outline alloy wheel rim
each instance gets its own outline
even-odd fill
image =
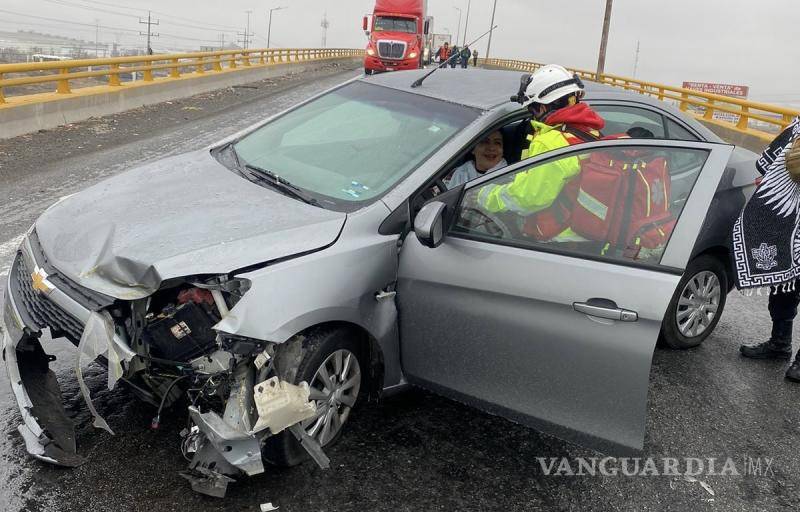
[[[716,317],[719,309],[719,305],[722,294],[720,282],[716,274],[710,271],[701,271],[693,276],[686,284],[681,292],[676,311],[676,320],[677,326],[682,335],[689,338],[700,336],[708,329]]]
[[[357,399],[361,383],[361,372],[357,357],[347,349],[341,349],[330,354],[320,366],[309,384],[310,390],[310,399],[315,401],[317,410],[316,415],[301,424],[308,434],[318,442],[321,446],[325,446],[333,440],[346,422]]]

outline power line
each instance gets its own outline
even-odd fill
[[[202,25],[213,28],[216,27],[221,27],[227,30],[237,30],[239,27],[220,24],[211,24],[204,22],[188,18],[182,16],[180,17],[158,11],[153,10],[152,12],[159,15],[163,18],[167,18],[178,19],[184,21],[190,22],[195,24]]]
[[[66,0],[45,0],[43,1],[61,5],[81,8],[91,10],[94,12],[98,11],[115,15],[133,18],[141,19],[140,17],[126,13],[84,5]],[[167,20],[167,24],[188,28],[206,31],[218,31],[219,29],[210,25],[203,26],[196,24],[182,23],[182,22]],[[141,10],[149,14],[156,11],[147,11]],[[106,3],[96,2],[102,5],[107,5]],[[84,2],[89,0],[80,0]]]
[[[43,0],[51,3],[90,10],[94,12],[102,12],[114,15],[135,18],[139,18],[139,16],[107,9],[103,9],[66,0]],[[166,20],[169,24],[187,28],[191,28],[208,31],[219,31],[221,27],[234,30],[238,27],[217,25],[196,21],[192,23],[186,23],[179,21]],[[163,17],[191,21],[184,18],[180,18],[165,14],[158,11],[147,11],[142,9],[126,8],[144,12],[159,14]],[[91,2],[101,5],[111,5],[104,2]],[[88,2],[91,0],[81,0],[81,2]],[[114,6],[118,8],[123,6]]]
[[[28,18],[37,19],[71,25],[75,25],[96,28],[97,25],[93,24],[79,22],[60,19],[26,14],[16,12],[3,9],[0,9],[0,12]],[[138,30],[134,30],[125,28],[99,25],[100,28],[111,30],[129,32],[138,33]]]
[[[62,26],[28,22],[22,21],[16,21],[4,20],[0,19],[0,24],[5,24],[17,27],[21,25],[33,27],[47,28],[54,29],[63,29]],[[89,33],[91,29],[78,28],[72,29],[79,32]],[[18,30],[15,32],[7,32],[14,34],[25,34],[28,32],[25,30]],[[64,36],[54,36],[56,37],[63,38],[76,39]],[[50,35],[48,34],[40,34],[43,35]]]
[[[147,11],[146,9],[131,7],[124,6],[112,3],[103,2],[95,0],[81,0],[82,2],[113,7],[118,8],[136,11],[143,13]]]
[[[163,33],[161,33],[161,36],[177,39],[185,40],[189,41],[208,42],[218,42],[220,38],[214,39],[206,39],[194,38]]]
[[[43,0],[46,2],[69,7],[75,7],[93,11],[94,12],[99,12],[132,18],[138,18],[138,16],[132,14],[126,13],[122,13],[118,11],[109,10],[91,6],[84,5],[64,0]]]

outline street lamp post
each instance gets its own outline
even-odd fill
[[[491,48],[492,38],[494,28],[494,24],[497,5],[497,0],[494,0],[494,2],[492,14],[492,18],[487,46],[486,56],[483,58],[488,59],[489,57]]]
[[[599,80],[604,71],[606,56],[608,38],[610,26],[612,8],[613,0],[606,0],[606,4],[604,20],[598,61],[597,72],[596,70],[597,79]]]
[[[267,42],[267,48],[270,48],[271,29],[272,19],[272,15],[273,11],[282,10],[288,8],[286,7],[278,7],[274,8],[271,8],[269,11],[268,33]]]
[[[457,46],[460,38],[461,23],[462,17],[462,9],[454,6],[453,8],[457,10],[459,13],[459,18],[456,38],[454,42],[454,46]]]
[[[468,4],[465,22],[464,31],[463,42],[462,47],[467,45],[466,44],[468,33],[468,28],[469,18],[471,7],[471,0],[468,0]]]

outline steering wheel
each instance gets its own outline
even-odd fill
[[[465,221],[467,225],[465,227],[471,231],[477,231],[482,232],[494,237],[501,238],[510,239],[514,238],[511,230],[507,224],[496,215],[492,213],[483,211],[473,207],[467,206],[462,209],[459,221],[460,224]]]

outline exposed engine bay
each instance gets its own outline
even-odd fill
[[[78,345],[79,355],[76,370],[81,390],[94,418],[94,426],[114,433],[94,408],[82,375],[82,367],[96,359],[108,365],[109,389],[122,379],[138,397],[158,408],[150,426],[157,430],[164,410],[184,399],[188,402],[189,424],[182,433],[181,450],[189,462],[189,468],[181,474],[197,492],[223,498],[229,483],[241,475],[251,476],[264,472],[262,451],[265,440],[288,429],[319,466],[327,468],[329,463],[317,440],[309,436],[301,423],[316,416],[315,402],[310,400],[308,382],[295,384],[282,379],[281,363],[294,348],[292,340],[282,345],[218,333],[213,328],[241,298],[248,288],[247,280],[223,277],[174,280],[149,297],[132,301],[117,301],[105,310],[91,313]]]

